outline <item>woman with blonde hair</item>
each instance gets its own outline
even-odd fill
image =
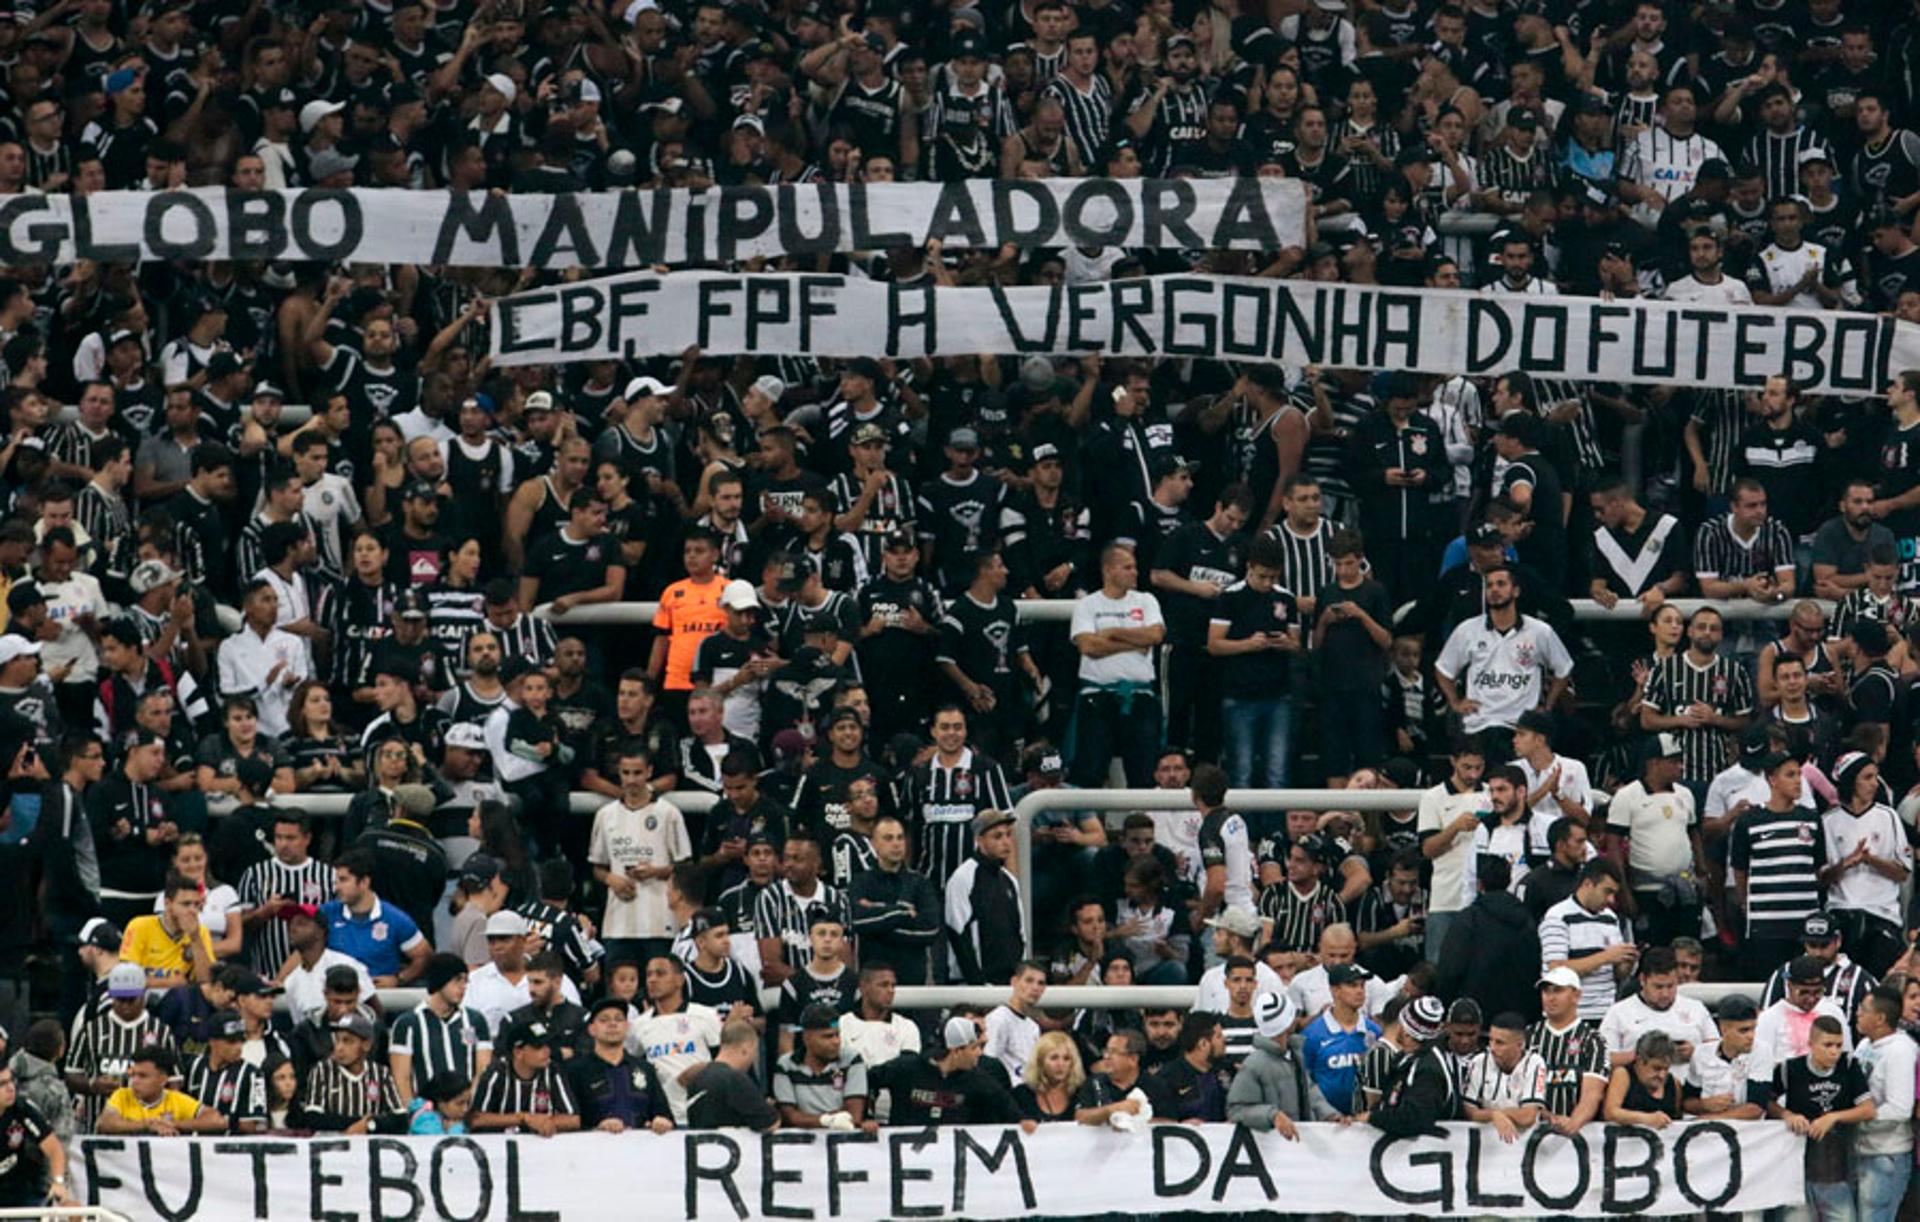
[[[1015,1088],[1014,1097],[1022,1117],[1022,1125],[1029,1133],[1041,1122],[1073,1122],[1075,1115],[1074,1099],[1087,1078],[1080,1054],[1072,1038],[1064,1032],[1054,1031],[1041,1035],[1028,1059],[1021,1083]]]

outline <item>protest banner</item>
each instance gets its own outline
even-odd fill
[[[1299,1142],[1230,1125],[1156,1125],[1141,1134],[1075,1126],[882,1130],[879,1134],[794,1130],[758,1136],[744,1131],[459,1137],[80,1138],[74,1162],[86,1203],[168,1222],[238,1222],[284,1218],[553,1222],[606,1217],[616,1201],[649,1217],[738,1222],[745,1219],[1000,1218],[1185,1212],[1532,1217],[1733,1213],[1802,1201],[1803,1140],[1777,1122],[1690,1121],[1662,1130],[1595,1124],[1570,1137],[1541,1126],[1503,1144],[1488,1125],[1447,1125],[1444,1135],[1394,1139],[1364,1126],[1301,1125]]]
[[[1273,251],[1305,242],[1305,194],[1298,179],[1156,180],[1089,179],[978,180],[955,183],[806,184],[534,194],[374,189],[251,191],[205,188],[160,192],[106,192],[85,196],[21,194],[0,201],[0,262],[8,265],[189,259],[307,260],[493,267],[626,268],[918,247],[935,238],[952,248],[1099,246],[1184,250],[1231,249]]]
[[[1544,377],[1687,386],[1758,388],[1771,375],[1786,374],[1807,393],[1875,394],[1902,368],[1920,368],[1920,327],[1885,316],[1754,307],[1526,296],[1236,277],[1173,275],[1067,285],[1002,288],[888,284],[844,276],[792,274],[633,273],[542,289],[498,300],[490,318],[493,361],[501,366],[676,354],[695,344],[708,354],[922,357],[979,354],[1113,355],[1261,361],[1355,369],[1482,375],[1521,370]]]

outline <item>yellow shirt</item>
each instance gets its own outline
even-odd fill
[[[124,932],[121,959],[137,964],[151,973],[172,973],[184,976],[190,974],[183,951],[187,941],[185,936],[176,937],[167,933],[158,915],[145,915],[133,919]],[[215,960],[208,929],[202,924],[198,929],[198,955],[210,965]]]
[[[107,1108],[129,1121],[143,1122],[164,1116],[176,1122],[190,1121],[201,1113],[201,1105],[193,1096],[169,1089],[164,1091],[159,1101],[151,1106],[141,1103],[131,1087],[121,1087],[108,1098]]]

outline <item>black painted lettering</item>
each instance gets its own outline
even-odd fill
[[[615,351],[624,351],[627,341],[628,321],[648,317],[651,304],[649,298],[661,289],[661,281],[653,276],[634,279],[616,279],[606,282],[609,301],[607,313],[608,347]]]
[[[842,226],[839,187],[834,184],[822,182],[809,185],[783,185],[777,189],[777,222],[781,249],[791,255],[830,253],[840,249]],[[802,200],[811,199],[817,206],[819,225],[813,233],[806,233],[800,225],[803,209]]]
[[[793,320],[791,282],[783,278],[754,277],[748,279],[745,286],[744,323],[747,351],[756,352],[762,350],[762,328],[789,325]]]
[[[1121,181],[1104,178],[1087,178],[1079,181],[1068,194],[1062,208],[1062,223],[1065,233],[1065,243],[1085,247],[1117,246],[1126,244],[1134,228],[1135,216],[1131,194]],[[1113,215],[1103,226],[1088,220],[1088,213],[1101,204]]]
[[[167,1143],[163,1148],[171,1152],[184,1148],[188,1182],[184,1199],[176,1206],[166,1201],[162,1195],[155,1172],[153,1153],[156,1143],[143,1140],[138,1146],[139,1166],[144,1196],[156,1214],[168,1222],[182,1222],[197,1214],[204,1183],[201,1148],[198,1142]],[[177,1167],[180,1160],[171,1156],[166,1159],[170,1171]]]
[[[696,288],[698,300],[698,338],[695,342],[705,350],[741,351],[736,345],[716,349],[711,326],[715,319],[734,315],[735,309],[731,302],[720,300],[722,293],[730,296],[741,291],[740,282],[714,279],[697,281]]]
[[[1142,321],[1153,312],[1153,295],[1151,285],[1145,279],[1131,279],[1111,283],[1110,288],[1110,307],[1112,312],[1111,351],[1136,351],[1141,354],[1151,354],[1157,351],[1153,334]]]
[[[729,263],[741,257],[739,252],[773,227],[775,210],[771,191],[764,187],[748,186],[722,188],[716,238],[716,257]]]
[[[429,1162],[429,1179],[433,1204],[437,1216],[447,1222],[478,1222],[492,1214],[493,1177],[489,1161],[483,1149],[474,1141],[465,1137],[453,1137],[438,1142],[434,1145]],[[466,1154],[474,1163],[471,1178],[477,1189],[475,1205],[471,1213],[463,1216],[455,1213],[449,1203],[447,1187],[451,1182],[468,1180],[468,1175],[456,1175],[448,1166],[450,1151]]]
[[[356,1222],[358,1213],[328,1209],[326,1202],[326,1189],[345,1185],[345,1176],[327,1171],[325,1160],[328,1155],[346,1152],[351,1149],[353,1143],[339,1139],[309,1141],[307,1148],[309,1167],[308,1173],[310,1198],[308,1216],[316,1222]]]
[[[1141,190],[1144,245],[1154,248],[1172,246],[1190,249],[1205,249],[1207,244],[1189,222],[1198,204],[1191,182],[1184,180],[1155,180],[1143,181]]]
[[[1073,352],[1097,352],[1101,350],[1101,339],[1094,333],[1095,325],[1099,320],[1099,304],[1108,294],[1108,284],[1100,282],[1090,282],[1067,286],[1067,329],[1066,348]]]
[[[967,180],[942,184],[929,222],[926,239],[976,249],[990,245],[982,224],[972,188],[980,180]]]
[[[943,1211],[938,1204],[909,1205],[906,1198],[909,1184],[931,1182],[934,1173],[928,1168],[907,1166],[906,1159],[910,1149],[916,1152],[939,1143],[939,1129],[929,1128],[914,1132],[890,1133],[887,1138],[889,1161],[891,1200],[890,1216],[899,1218],[916,1217],[936,1217]]]
[[[1797,386],[1816,385],[1825,381],[1827,365],[1824,353],[1829,343],[1823,318],[1799,314],[1786,315],[1784,343],[1785,355],[1779,371]]]
[[[216,250],[218,223],[212,209],[197,196],[181,191],[166,191],[153,194],[149,199],[143,220],[143,245],[158,258],[202,260],[212,256]],[[190,226],[190,236],[184,240],[169,239],[165,232],[166,222],[174,212],[183,215]]]
[[[288,246],[287,217],[284,196],[279,192],[230,189],[224,195],[228,258],[239,260],[272,260],[282,257]]]
[[[1439,1214],[1452,1212],[1454,1178],[1451,1157],[1447,1151],[1433,1151],[1410,1154],[1406,1160],[1407,1168],[1438,1167],[1438,1185],[1429,1189],[1418,1189],[1401,1185],[1393,1181],[1386,1172],[1386,1157],[1389,1150],[1398,1143],[1416,1141],[1418,1138],[1384,1137],[1376,1141],[1370,1153],[1369,1170],[1376,1189],[1394,1201],[1407,1205],[1437,1205]]]
[[[562,352],[585,355],[596,354],[602,349],[605,337],[606,304],[604,295],[593,281],[585,281],[563,286],[558,292],[561,315],[559,344]]]
[[[253,1212],[256,1219],[264,1220],[272,1217],[267,1159],[276,1156],[290,1156],[298,1153],[300,1147],[291,1141],[215,1142],[212,1147],[214,1153],[221,1155],[237,1155],[248,1159],[250,1166],[250,1179],[253,1191]]]
[[[1059,244],[1060,215],[1058,206],[1051,191],[1044,184],[1032,181],[995,179],[990,182],[997,233],[993,236],[998,244],[1011,243],[1023,249]],[[1022,228],[1015,205],[1017,200],[1027,200],[1039,214],[1032,225]]]
[[[1062,286],[1051,286],[1046,290],[1047,302],[1044,330],[1036,336],[1027,333],[1018,314],[1013,308],[1006,289],[997,283],[990,283],[987,287],[1007,333],[1012,350],[1017,353],[1052,351],[1062,308]],[[1024,289],[1023,300],[1031,300],[1037,294],[1035,289]]]
[[[519,325],[521,312],[532,308],[553,305],[557,300],[557,294],[549,291],[513,296],[496,300],[493,307],[493,342],[496,353],[506,355],[530,352],[543,352],[554,348],[554,337],[546,336],[524,339],[520,336]]]
[[[1423,359],[1421,338],[1425,299],[1421,295],[1380,290],[1375,293],[1375,340],[1373,363],[1377,368],[1414,370],[1427,367]]]
[[[826,1175],[828,1194],[828,1212],[830,1217],[840,1217],[843,1213],[841,1186],[845,1184],[861,1184],[870,1182],[870,1174],[865,1170],[842,1170],[839,1151],[846,1145],[874,1145],[878,1143],[878,1135],[864,1132],[834,1132],[827,1135],[826,1150]]]
[[[1733,1200],[1742,1187],[1744,1170],[1742,1148],[1737,1132],[1728,1124],[1715,1121],[1705,1121],[1688,1126],[1674,1143],[1672,1150],[1675,1184],[1683,1196],[1698,1209],[1715,1211]],[[1690,1152],[1695,1143],[1710,1137],[1716,1139],[1724,1146],[1727,1169],[1724,1180],[1718,1192],[1711,1196],[1705,1195],[1693,1182],[1697,1170]],[[1706,1155],[1697,1156],[1706,1161]]]
[[[564,265],[559,257],[565,253],[573,258],[565,262],[594,268],[600,264],[600,255],[577,195],[573,193],[559,193],[544,197],[550,204],[546,220],[529,256],[529,263],[538,269]]]
[[[73,200],[73,226],[76,257],[102,263],[139,261],[143,255],[139,243],[97,244],[93,241],[91,208],[86,197],[78,197]]]
[[[1203,1185],[1211,1174],[1211,1153],[1209,1145],[1202,1135],[1184,1127],[1168,1125],[1155,1125],[1151,1129],[1153,1160],[1153,1194],[1160,1199],[1185,1197]],[[1170,1168],[1175,1156],[1169,1147],[1177,1144],[1187,1146],[1197,1160],[1194,1170],[1184,1178],[1176,1181],[1170,1178]]]
[[[100,1163],[100,1155],[107,1153],[117,1153],[125,1149],[127,1143],[122,1139],[97,1137],[89,1139],[81,1144],[82,1156],[86,1166],[87,1204],[91,1206],[100,1206],[103,1193],[126,1187],[125,1182],[104,1170]]]
[[[30,214],[51,212],[54,207],[52,200],[45,195],[21,193],[7,198],[0,205],[0,264],[15,265],[51,263],[58,259],[58,239],[50,244],[41,239],[25,246],[15,244],[12,227],[21,218]],[[58,227],[63,237],[65,227]]]
[[[419,1177],[418,1159],[407,1144],[392,1138],[374,1137],[367,1144],[369,1192],[368,1217],[397,1222],[418,1222],[426,1204],[424,1195],[416,1182]],[[401,1209],[391,1208],[385,1197],[390,1190],[405,1193],[407,1204]],[[387,1169],[388,1156],[398,1157],[398,1172],[390,1173]]]
[[[1658,1164],[1663,1148],[1661,1141],[1654,1131],[1631,1126],[1609,1124],[1605,1126],[1602,1153],[1602,1209],[1609,1214],[1640,1212],[1650,1207],[1658,1198],[1660,1187]],[[1638,1142],[1644,1156],[1639,1162],[1626,1162],[1623,1146]],[[1623,1186],[1637,1182],[1644,1187],[1634,1196],[1622,1196]]]
[[[520,1143],[518,1139],[509,1138],[506,1146],[507,1222],[559,1222],[561,1215],[559,1210],[534,1210],[523,1206],[522,1183],[519,1161]]]
[[[1602,359],[1602,352],[1610,345],[1620,343],[1625,336],[1614,330],[1610,324],[1618,320],[1629,319],[1635,311],[1628,307],[1597,302],[1588,308],[1587,359],[1585,366],[1587,373],[1598,375],[1606,364]]]
[[[1523,1186],[1529,1198],[1544,1211],[1550,1213],[1574,1210],[1586,1194],[1590,1184],[1589,1151],[1583,1136],[1579,1132],[1563,1137],[1548,1125],[1542,1125],[1535,1128],[1527,1141],[1522,1160],[1522,1176]],[[1568,1160],[1577,1171],[1574,1184],[1570,1191],[1556,1195],[1538,1181],[1538,1168],[1543,1159],[1542,1148],[1550,1140],[1564,1140],[1570,1148],[1571,1156]]]
[[[1644,307],[1633,312],[1632,371],[1637,378],[1652,380],[1672,379],[1677,367],[1679,330],[1677,312]],[[1649,354],[1649,338],[1655,334],[1661,342],[1661,350],[1657,357]]]
[[[706,260],[706,220],[705,197],[697,193],[688,197],[684,223],[681,230],[684,246],[680,260],[673,261],[700,262]]]
[[[1275,251],[1293,243],[1282,238],[1268,210],[1264,192],[1265,179],[1240,177],[1231,180],[1232,186],[1218,222],[1211,236],[1210,249],[1251,249],[1261,251]]]
[[[870,206],[869,187],[865,184],[856,183],[848,185],[851,242],[854,250],[884,250],[916,245],[915,234],[904,230],[891,232],[874,229]]]
[[[1871,316],[1833,315],[1832,320],[1833,335],[1830,380],[1833,391],[1873,392],[1883,387],[1892,375],[1880,371],[1881,359],[1877,356],[1883,345],[1879,332],[1895,328],[1895,321]]]
[[[295,242],[310,260],[328,262],[350,259],[357,251],[364,237],[364,219],[358,199],[350,190],[328,189],[312,189],[299,192],[294,198],[289,212],[288,225]],[[338,231],[333,241],[322,241],[318,235],[322,228],[315,215],[329,208],[338,210],[330,228]],[[517,236],[512,243],[517,247]]]
[[[823,275],[819,276],[803,276],[800,281],[800,297],[799,314],[800,326],[799,347],[802,352],[812,351],[813,347],[813,323],[815,319],[833,317],[839,313],[837,294],[844,289],[845,281],[843,277]]]
[[[812,1135],[804,1131],[766,1133],[761,1136],[760,1212],[762,1217],[801,1219],[813,1219],[816,1215],[814,1209],[780,1204],[777,1200],[778,1187],[783,1184],[802,1184],[804,1176],[799,1170],[778,1168],[777,1152],[781,1147],[813,1145]]]
[[[1345,287],[1331,289],[1330,364],[1341,367],[1365,366],[1371,354],[1371,339],[1373,316],[1370,306],[1370,294],[1363,290],[1351,290]]]
[[[889,284],[887,288],[887,327],[885,353],[889,356],[899,356],[910,351],[904,340],[905,332],[913,328],[922,332],[922,343],[912,350],[932,355],[938,351],[939,341],[937,288],[931,281],[911,285]]]
[[[1764,383],[1766,376],[1778,372],[1779,364],[1778,360],[1766,361],[1771,349],[1765,338],[1756,337],[1757,332],[1774,325],[1773,315],[1765,313],[1743,312],[1734,317],[1734,358],[1733,381],[1741,386],[1757,386]]]
[[[1504,306],[1498,300],[1475,296],[1467,301],[1467,346],[1466,373],[1477,375],[1488,373],[1505,364],[1513,335],[1512,323]]]
[[[645,266],[664,262],[666,238],[671,228],[672,193],[664,190],[622,192],[618,194],[604,258],[606,267]]]
[[[1491,1132],[1491,1128],[1475,1124],[1468,1128],[1468,1146],[1465,1173],[1465,1203],[1468,1210],[1520,1207],[1526,1200],[1518,1194],[1483,1193],[1480,1186],[1480,1175],[1485,1134]]]
[[[709,1180],[719,1183],[737,1219],[744,1221],[750,1214],[734,1178],[741,1164],[741,1151],[734,1139],[722,1133],[693,1133],[683,1141],[684,1165],[684,1213],[688,1219],[700,1219],[700,1183]],[[702,1162],[701,1151],[711,1146],[725,1152],[724,1164],[710,1165]]]
[[[1555,373],[1566,371],[1567,363],[1567,347],[1569,328],[1569,310],[1564,306],[1539,304],[1530,301],[1522,304],[1520,351],[1520,367],[1530,372]]]
[[[1871,386],[1883,386],[1889,383],[1892,377],[1891,368],[1892,351],[1898,328],[1897,321],[1893,319],[1880,319],[1877,329],[1878,339],[1874,347],[1874,356],[1868,376]]]
[[[463,236],[470,242],[492,246],[490,261],[500,266],[519,266],[518,235],[507,197],[485,192],[456,190],[449,193],[447,205],[434,246],[430,263],[450,263],[458,240]]]
[[[1162,314],[1162,349],[1167,355],[1209,357],[1215,354],[1217,310],[1214,300],[1214,282],[1189,277],[1170,277],[1161,282]],[[1196,296],[1202,299],[1197,308],[1183,313],[1180,299],[1184,296]],[[1185,328],[1197,329],[1198,339],[1181,338],[1190,333]]]
[[[1324,362],[1326,351],[1326,327],[1327,295],[1307,286],[1297,293],[1294,287],[1281,283],[1270,290],[1277,296],[1280,308],[1280,321],[1271,355],[1274,359],[1300,364],[1318,364]],[[1302,310],[1302,292],[1310,305],[1311,316]]]
[[[1232,281],[1223,281],[1221,295],[1222,318],[1220,332],[1221,351],[1227,355],[1244,358],[1264,358],[1269,347],[1272,321],[1272,297],[1265,285],[1253,285]]]
[[[954,1139],[954,1179],[951,1214],[957,1217],[967,1217],[967,1187],[970,1156],[977,1157],[988,1175],[997,1175],[1004,1164],[1011,1159],[1025,1209],[1032,1211],[1037,1208],[1037,1197],[1021,1134],[1015,1127],[1002,1129],[997,1145],[990,1151],[965,1128],[951,1129]]]
[[[1705,382],[1708,376],[1711,360],[1714,328],[1724,326],[1728,316],[1722,311],[1689,308],[1681,310],[1679,314],[1680,319],[1693,325],[1694,331],[1693,346],[1695,357],[1693,379],[1698,382]]]
[[[1243,1125],[1231,1125],[1228,1148],[1221,1161],[1219,1172],[1214,1182],[1212,1196],[1215,1203],[1224,1201],[1235,1179],[1251,1179],[1258,1183],[1265,1199],[1270,1203],[1276,1199],[1277,1191],[1252,1131]]]

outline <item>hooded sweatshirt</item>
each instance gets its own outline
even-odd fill
[[[1298,1051],[1291,1039],[1285,1043],[1260,1035],[1253,1040],[1251,1053],[1234,1077],[1227,1098],[1228,1120],[1255,1130],[1271,1130],[1276,1113],[1283,1113],[1296,1122],[1336,1120],[1339,1115],[1309,1079]]]

